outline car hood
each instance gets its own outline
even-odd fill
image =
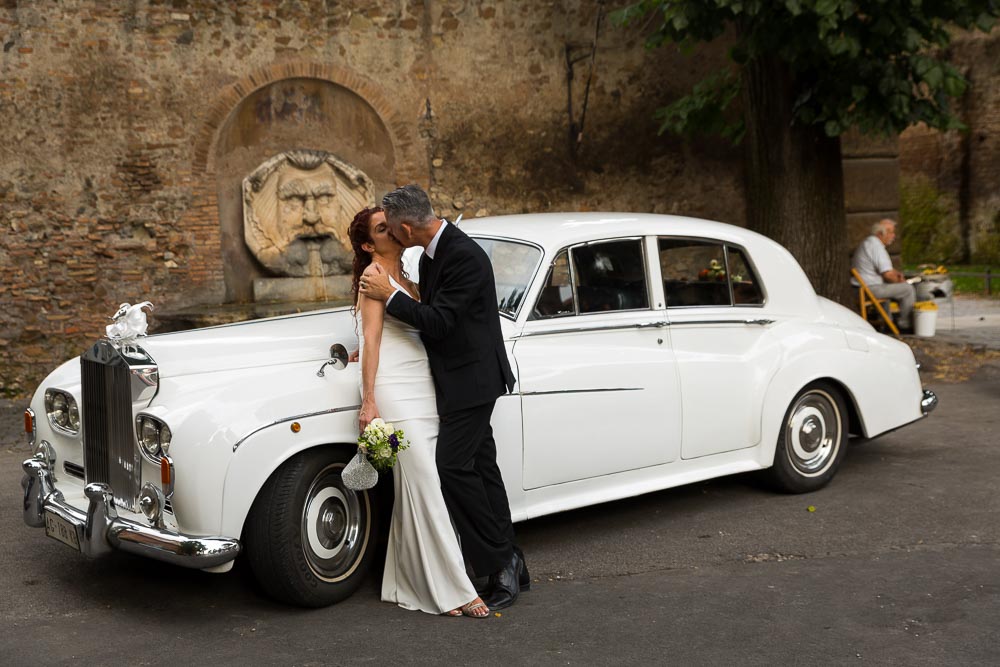
[[[140,339],[139,343],[155,361],[163,378],[186,375],[314,361],[320,363],[329,358],[331,344],[340,343],[350,352],[357,350],[358,342],[354,318],[350,308],[340,308],[265,319],[180,332],[155,335]]]

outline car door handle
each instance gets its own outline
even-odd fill
[[[652,322],[640,323],[633,326],[638,329],[651,328],[662,328],[667,326],[669,322],[663,321],[656,321]]]
[[[765,326],[771,324],[776,321],[772,319],[761,318],[757,319],[748,319],[744,321],[745,324],[750,325],[756,325]]]

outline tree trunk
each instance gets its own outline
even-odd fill
[[[747,221],[750,228],[773,239],[788,249],[802,266],[817,293],[844,304],[853,303],[853,292],[849,285],[850,274],[840,141],[839,137],[826,137],[822,126],[793,124],[792,107],[795,96],[792,76],[786,64],[776,57],[767,56],[751,62],[743,70],[743,98],[746,122],[745,157]]]

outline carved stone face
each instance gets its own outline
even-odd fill
[[[373,187],[370,179],[361,171],[325,152],[300,150],[281,154],[269,159],[244,180],[244,230],[247,245],[262,264],[276,274],[290,276],[328,276],[351,271],[353,253],[346,230],[355,212],[373,202]]]
[[[280,172],[277,177],[278,221],[281,234],[290,242],[297,238],[316,238],[324,236],[335,236],[338,222],[341,216],[340,200],[337,195],[337,184],[331,169],[327,168],[310,172],[293,168]]]

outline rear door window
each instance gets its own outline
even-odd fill
[[[659,238],[659,257],[667,307],[754,305],[764,304],[763,291],[745,251],[741,248],[715,241],[695,239]]]

